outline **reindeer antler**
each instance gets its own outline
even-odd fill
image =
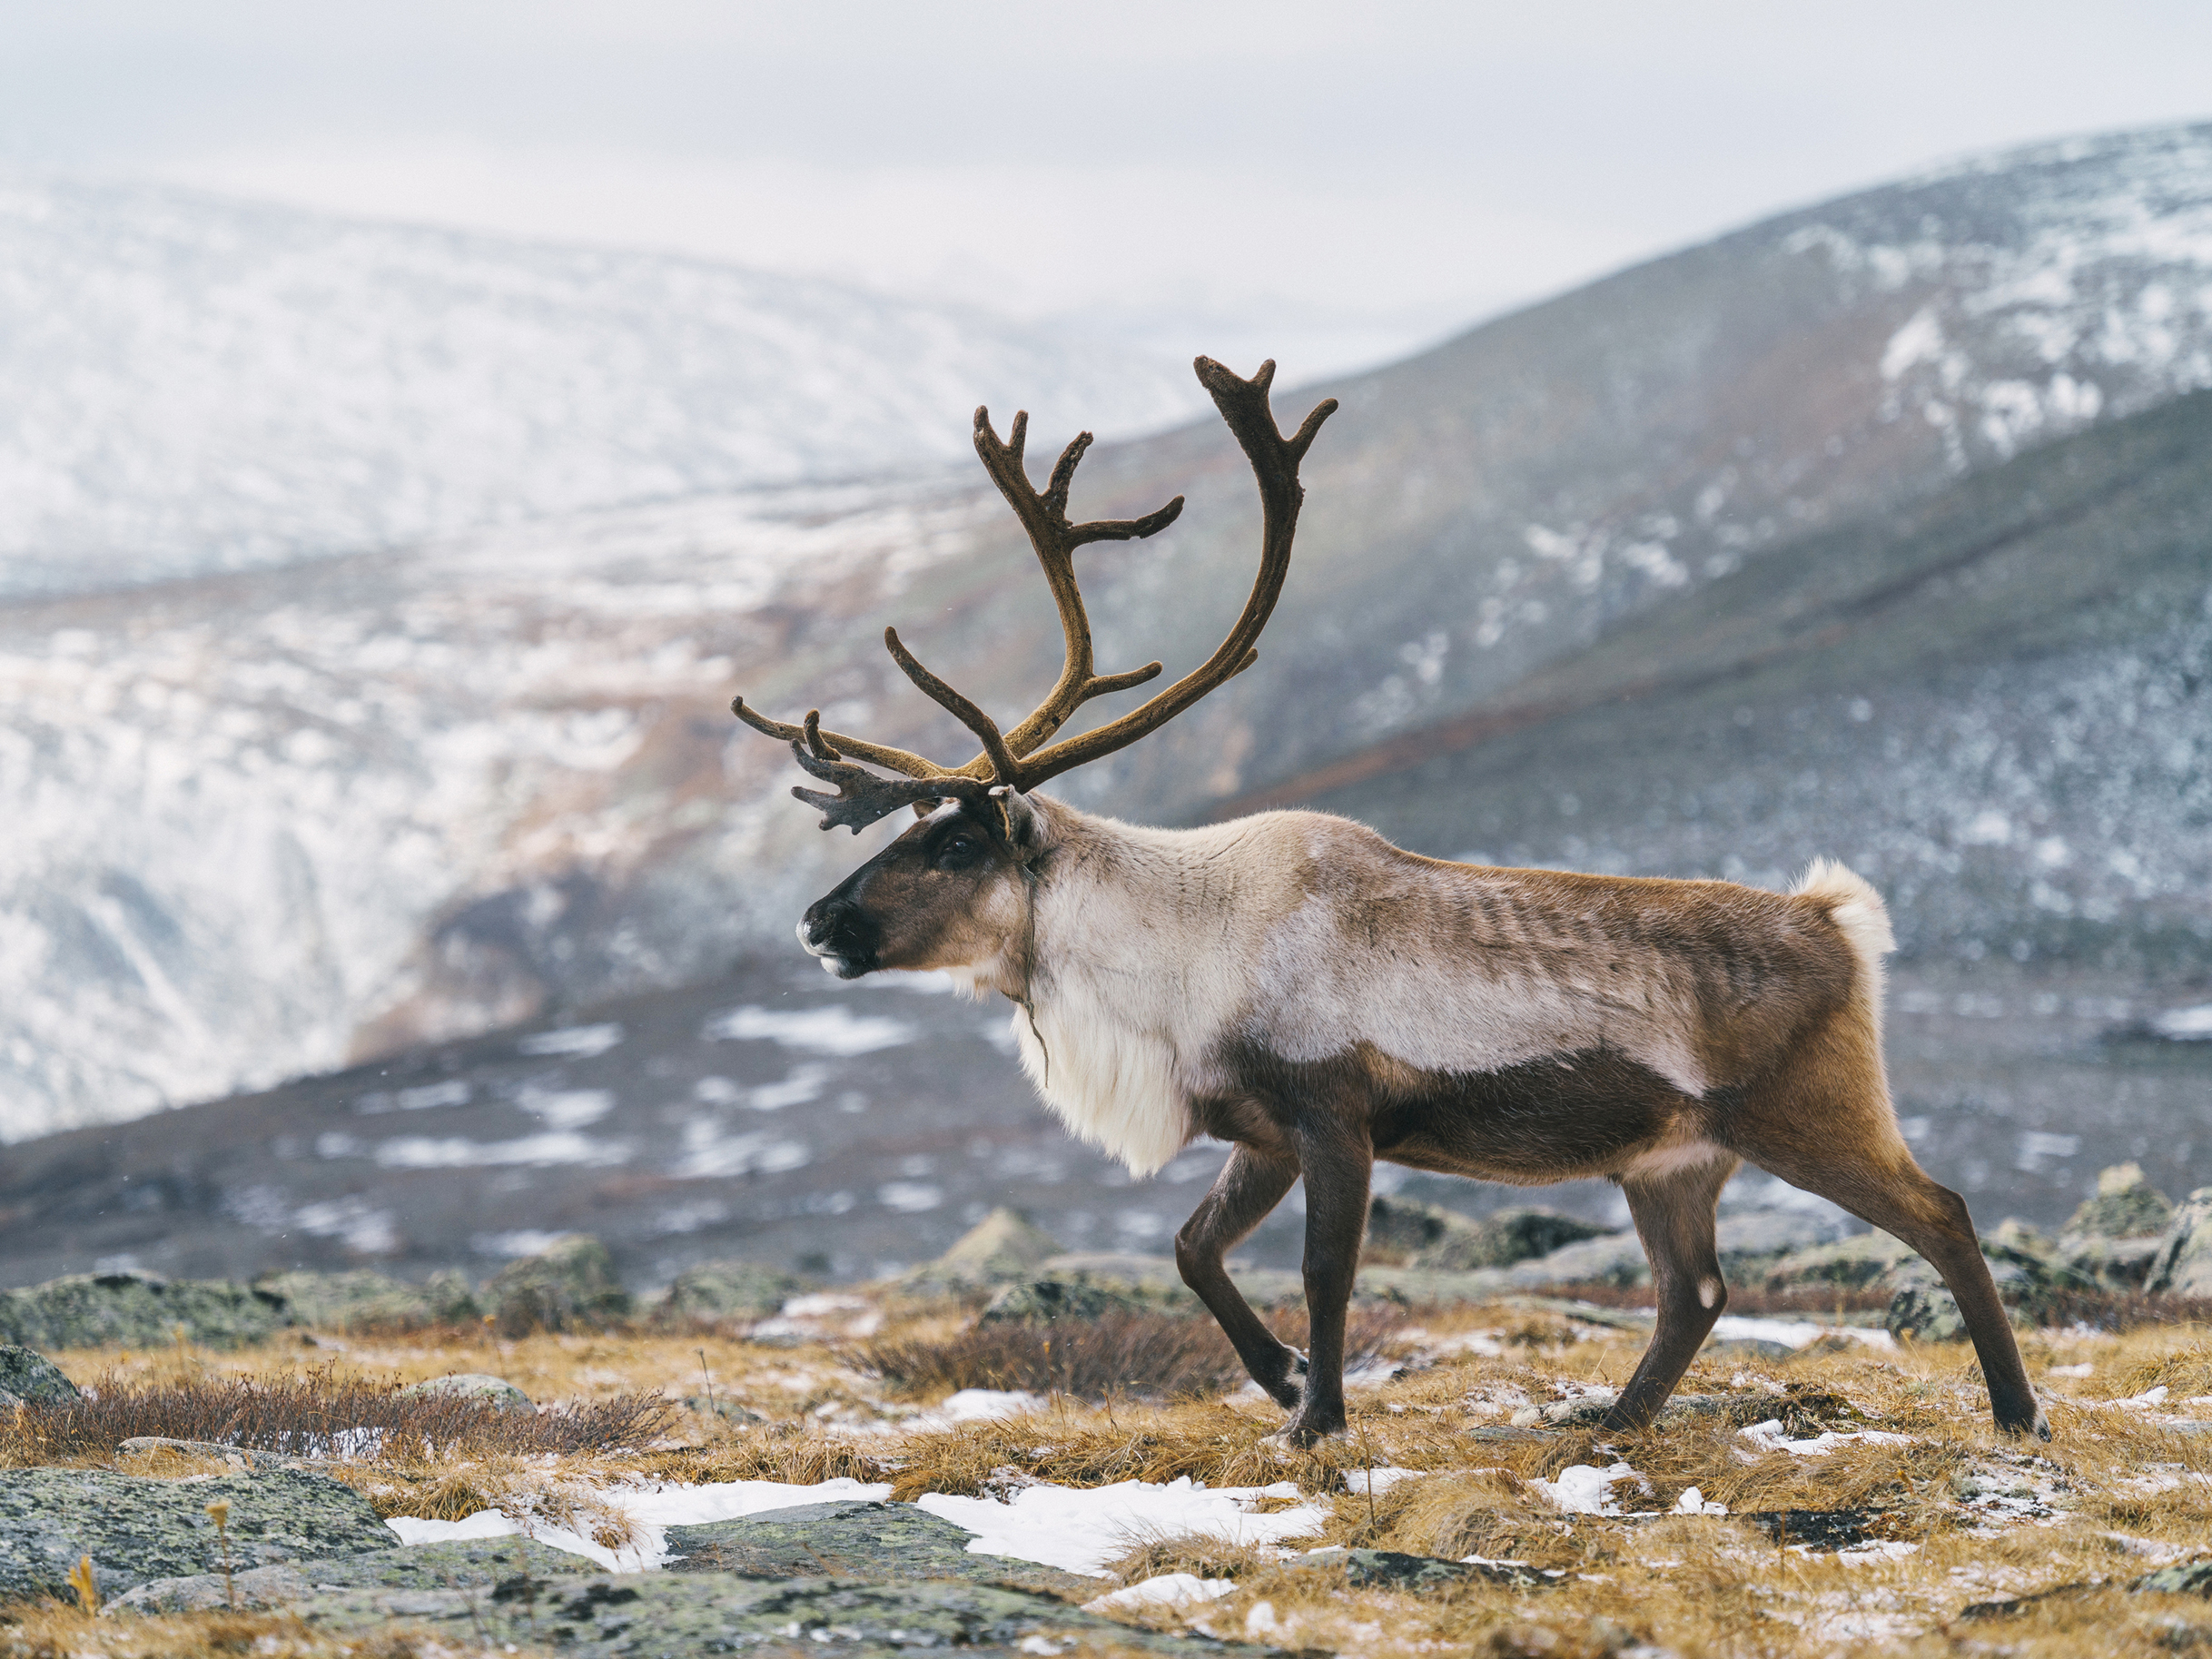
[[[983,408],[976,410],[973,441],[985,468],[1025,528],[1058,607],[1065,644],[1062,672],[1044,700],[1012,730],[1002,732],[977,706],[927,668],[886,628],[885,646],[910,680],[979,736],[983,752],[959,768],[944,768],[917,755],[820,730],[816,713],[800,728],[765,719],[735,699],[732,712],[757,730],[790,741],[804,768],[840,786],[839,796],[795,788],[797,797],[825,808],[824,829],[842,822],[856,830],[898,807],[985,792],[983,779],[1024,793],[1062,772],[1129,746],[1249,667],[1285,578],[1303,494],[1297,469],[1323,422],[1338,406],[1333,398],[1314,407],[1293,437],[1283,439],[1268,403],[1275,363],[1268,360],[1249,381],[1202,356],[1194,370],[1249,459],[1262,496],[1263,520],[1260,569],[1238,624],[1205,664],[1132,711],[1087,733],[1037,752],[1088,699],[1149,682],[1162,671],[1159,661],[1121,674],[1095,674],[1092,638],[1073,568],[1073,550],[1092,541],[1146,538],[1174,521],[1184,504],[1182,496],[1140,519],[1071,523],[1065,511],[1074,472],[1093,438],[1082,432],[1062,450],[1043,492],[1030,486],[1023,462],[1028,415],[1020,411],[1002,443]],[[883,781],[843,761],[841,751],[906,776],[905,782]]]

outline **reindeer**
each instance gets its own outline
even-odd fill
[[[1251,464],[1264,509],[1259,577],[1237,624],[1206,663],[1137,707],[1076,736],[1053,739],[1088,700],[1152,681],[1161,664],[1101,676],[1073,563],[1081,546],[1150,537],[1178,518],[1182,498],[1137,520],[1071,523],[1067,500],[1090,433],[1070,443],[1040,493],[1026,476],[1024,413],[1002,443],[982,408],[973,418],[977,454],[1027,531],[1060,612],[1066,654],[1057,683],[1028,717],[1005,731],[885,631],[884,643],[904,675],[980,738],[983,753],[958,768],[821,728],[817,711],[795,726],[732,707],[837,793],[794,789],[833,825],[858,830],[906,805],[921,819],[808,910],[796,929],[802,945],[844,980],[883,969],[943,970],[971,994],[1007,997],[1022,1068],[1066,1126],[1146,1177],[1202,1133],[1232,1145],[1226,1167],[1175,1241],[1180,1276],[1217,1318],[1254,1379],[1291,1414],[1282,1434],[1299,1447],[1344,1429],[1343,1339],[1376,1161],[1527,1186],[1602,1175],[1619,1184],[1652,1266],[1658,1310],[1652,1343],[1602,1421],[1617,1431],[1647,1426],[1666,1400],[1727,1302],[1714,1241],[1717,1196],[1743,1160],[1835,1202],[1930,1259],[1956,1297],[1978,1353],[1999,1429],[2049,1437],[1962,1200],[1921,1170],[1900,1134],[1886,1082],[1881,1041],[1883,954],[1895,948],[1882,900],[1866,881],[1823,859],[1786,895],[1719,881],[1630,878],[1476,866],[1408,854],[1354,821],[1282,810],[1190,830],[1150,829],[1086,813],[1037,792],[1048,779],[1136,742],[1249,666],[1287,573],[1302,494],[1297,470],[1336,401],[1324,400],[1286,439],[1269,410],[1270,360],[1249,381],[1201,357],[1195,370]],[[1231,1283],[1224,1259],[1303,1177],[1308,1202],[1302,1277],[1311,1321],[1307,1356],[1273,1336]]]

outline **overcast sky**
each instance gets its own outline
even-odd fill
[[[2177,3],[2004,4],[1490,4],[991,3],[392,0],[346,7],[287,0],[8,0],[0,6],[0,164],[25,173],[163,180],[351,212],[583,241],[651,246],[1137,331],[1177,351],[1207,344],[1209,324],[1280,333],[1286,370],[1334,366],[1412,347],[1483,315],[1760,216],[1987,146],[2212,114],[2212,5]]]

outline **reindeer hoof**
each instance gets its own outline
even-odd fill
[[[1268,1437],[1266,1444],[1274,1448],[1301,1451],[1308,1450],[1322,1439],[1343,1435],[1348,1431],[1346,1423],[1340,1417],[1332,1422],[1323,1419],[1310,1419],[1300,1410],[1277,1434]]]

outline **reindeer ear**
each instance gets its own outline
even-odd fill
[[[1022,795],[1009,786],[1000,785],[990,791],[990,800],[1002,809],[1006,838],[1015,852],[1027,852],[1034,849],[1040,838],[1042,827],[1039,816]]]

